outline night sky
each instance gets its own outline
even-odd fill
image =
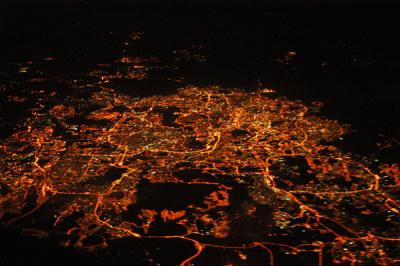
[[[229,216],[231,233],[226,240],[212,240],[213,245],[234,245],[245,239],[257,243],[259,234],[281,234],[272,227],[268,230],[260,225],[287,215],[273,211],[275,204],[287,204],[273,193],[274,182],[269,183],[267,204],[255,190],[264,188],[255,181],[253,165],[240,165],[243,161],[261,152],[238,151],[239,147],[248,145],[246,137],[265,141],[251,134],[266,127],[267,116],[258,118],[266,123],[260,126],[253,120],[268,104],[277,108],[270,112],[283,141],[301,141],[303,130],[317,141],[304,148],[335,146],[338,150],[329,155],[351,160],[344,166],[327,160],[325,164],[344,177],[348,167],[352,175],[374,175],[359,168],[366,164],[374,172],[396,179],[394,166],[399,164],[400,131],[399,78],[398,6],[391,1],[321,1],[207,1],[139,0],[97,1],[83,0],[57,1],[41,0],[30,3],[20,0],[0,2],[0,143],[6,152],[0,154],[5,163],[0,165],[1,195],[4,199],[12,188],[7,185],[9,176],[17,176],[32,170],[9,169],[10,165],[37,165],[49,163],[53,176],[61,176],[61,172],[75,172],[62,167],[70,161],[68,154],[85,153],[101,136],[107,144],[98,145],[101,156],[111,154],[125,145],[125,152],[134,167],[145,169],[132,184],[139,189],[137,203],[132,203],[119,218],[129,222],[149,219],[154,222],[149,234],[173,232],[204,224],[196,241],[207,241],[205,234],[223,238],[225,231],[216,229],[227,221],[222,214],[217,214],[218,207]],[[6,205],[0,205],[0,218],[3,249],[0,264],[67,265],[74,263],[133,265],[177,265],[193,253],[192,239],[182,244],[179,239],[144,240],[137,242],[105,232],[106,238],[117,238],[108,248],[89,253],[72,244],[65,248],[64,229],[88,211],[89,201],[77,199],[76,206],[86,206],[70,216],[65,228],[53,230],[50,237],[35,237],[23,228],[46,226],[50,220],[42,217],[43,207],[20,221]],[[308,190],[319,184],[313,172],[321,171],[311,159],[294,148],[297,144],[286,149],[282,146],[270,148],[270,154],[298,152],[298,157],[270,162],[272,174],[282,178],[277,187],[289,186],[293,190],[306,184],[292,180],[288,176],[304,176],[316,179],[307,185]],[[26,142],[34,145],[35,132],[23,134],[28,126],[42,130],[44,135],[54,134],[49,143],[58,138],[66,143],[65,153],[49,152],[36,161],[17,149],[17,159],[11,159],[6,150]],[[208,247],[193,265],[258,265],[266,256],[257,249],[243,255],[237,250],[220,254],[217,248]],[[250,177],[246,180],[231,164],[222,170],[243,181],[233,184],[218,176],[210,166],[188,164],[209,159],[169,154],[170,149],[181,149],[181,142],[191,151],[202,150],[215,152],[217,164],[229,158]],[[110,168],[96,169],[96,181],[83,179],[71,180],[71,186],[97,192],[126,173],[134,175],[118,153],[116,162],[103,161]],[[346,211],[352,209],[352,214],[342,220],[350,223],[351,217],[359,212],[352,205],[373,209],[373,204],[381,200],[391,208],[399,205],[395,191],[386,191],[382,197],[358,202],[340,198]],[[221,132],[207,133],[217,121],[235,121],[232,114],[243,112],[233,108],[234,104],[246,111],[248,121],[227,135],[230,141],[220,140]],[[285,256],[285,251],[272,248],[276,254],[275,265],[318,265],[317,254],[302,253],[298,256]],[[370,227],[378,231],[399,233],[398,212],[370,218]],[[27,187],[25,203],[20,206],[27,213],[42,199]],[[384,245],[391,266],[398,262],[398,240]],[[334,183],[342,189],[366,189],[368,183],[333,181],[327,187],[334,189]],[[189,221],[166,226],[162,221],[181,219],[184,204]],[[86,133],[93,127],[119,131],[117,135],[92,133]],[[235,154],[218,153],[217,144],[233,150],[229,143],[237,145]],[[204,206],[209,206],[214,228],[201,216]],[[67,199],[52,202],[46,195],[51,211],[63,210],[60,202]],[[129,198],[122,189],[114,192],[112,202]],[[320,105],[319,115],[304,118],[303,107],[310,111]],[[175,167],[163,169],[176,181],[170,181],[158,167],[165,164],[164,159]],[[384,265],[384,259],[357,261],[362,265]],[[181,203],[161,204],[176,194],[183,198]],[[72,157],[70,167],[80,173],[79,158]],[[86,139],[85,148],[79,149],[72,145],[80,138]],[[150,149],[149,154],[129,155],[130,150]],[[322,265],[332,265],[334,255],[326,255]],[[134,117],[143,115],[153,126],[145,125]],[[174,244],[185,254],[182,258],[172,248]],[[52,194],[62,190],[54,181]],[[321,137],[310,134],[321,126]],[[33,182],[38,188],[44,184],[36,178]],[[293,133],[292,139],[282,134],[288,130]],[[205,184],[192,187],[189,180]],[[313,206],[317,200],[303,198]],[[155,209],[159,218],[149,218]],[[188,103],[201,109],[195,111],[189,108]],[[327,226],[340,230],[338,226],[326,222]],[[198,117],[190,112],[209,113]],[[179,141],[178,134],[185,135],[185,141]],[[154,110],[146,105],[146,100],[154,105]],[[345,259],[342,265],[350,265],[351,261]],[[290,221],[308,226],[308,222]],[[358,247],[344,247],[356,252]],[[217,188],[209,182],[221,183]],[[225,126],[230,129],[234,122],[230,122]],[[376,207],[377,214],[385,207]],[[159,176],[149,174],[153,169]],[[327,236],[322,241],[333,241]],[[224,117],[225,112],[233,117]]]

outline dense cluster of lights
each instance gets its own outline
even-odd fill
[[[399,263],[400,219],[399,193],[400,171],[397,165],[373,165],[336,148],[332,143],[347,132],[347,127],[317,115],[319,104],[308,106],[301,102],[271,96],[274,91],[268,89],[249,92],[233,89],[187,87],[180,89],[175,95],[132,98],[105,87],[92,93],[90,99],[76,98],[54,106],[49,110],[37,110],[20,130],[1,143],[0,182],[1,186],[0,209],[0,221],[6,226],[17,226],[41,237],[52,231],[63,234],[63,245],[89,249],[106,248],[110,240],[120,238],[175,239],[192,243],[195,250],[191,256],[182,258],[181,265],[197,265],[207,248],[221,251],[234,250],[240,260],[246,260],[246,253],[257,248],[267,255],[266,265],[277,263],[276,254],[309,254],[317,266],[331,263],[352,265],[372,263],[386,265]]]

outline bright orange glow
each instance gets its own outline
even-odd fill
[[[345,134],[348,128],[337,122],[319,117],[314,109],[299,101],[291,101],[281,98],[270,98],[271,88],[250,93],[239,90],[225,90],[215,87],[204,88],[188,87],[180,90],[175,95],[134,98],[105,89],[92,94],[90,99],[75,100],[56,105],[48,112],[36,112],[33,118],[27,121],[25,129],[18,132],[1,144],[0,182],[2,191],[0,199],[0,217],[3,224],[21,226],[24,232],[42,237],[53,231],[61,232],[65,237],[63,244],[89,249],[106,248],[112,238],[153,238],[176,239],[192,243],[196,251],[190,257],[182,258],[181,265],[196,264],[205,249],[236,250],[239,260],[246,260],[248,250],[261,249],[268,258],[267,265],[275,265],[277,253],[296,255],[303,253],[313,253],[316,265],[330,264],[349,265],[376,263],[383,265],[399,263],[400,234],[398,196],[400,173],[398,165],[374,166],[336,148],[332,142]],[[152,234],[159,224],[174,225],[174,229],[160,234]],[[288,56],[292,57],[297,54],[289,51]]]

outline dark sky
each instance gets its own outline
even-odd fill
[[[131,5],[143,4],[148,5],[156,4],[165,5],[183,5],[188,6],[209,4],[216,5],[250,5],[255,4],[290,5],[294,4],[309,5],[316,5],[337,4],[346,5],[363,4],[361,5],[370,4],[378,5],[387,4],[394,4],[398,2],[394,0],[354,0],[350,1],[346,0],[274,0],[38,0],[34,1],[22,0],[2,0],[0,3],[5,4],[33,4],[31,5],[48,4],[55,5],[60,4],[73,5],[71,4],[92,5],[107,5],[107,6],[120,4]]]

